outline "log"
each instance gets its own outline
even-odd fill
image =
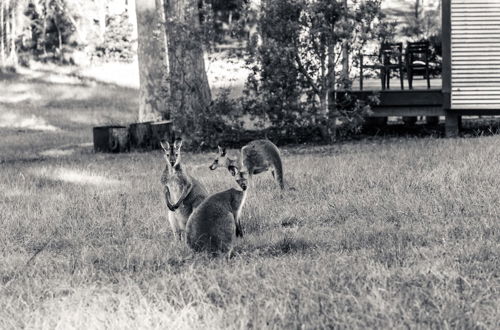
[[[115,126],[108,126],[94,127],[93,129],[94,151],[97,152],[113,152],[111,153],[125,152],[130,150],[130,140],[129,131],[127,127],[123,126]]]

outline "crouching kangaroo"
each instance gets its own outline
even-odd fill
[[[234,189],[234,188],[211,195],[200,204],[194,211],[189,218],[186,227],[186,235],[187,243],[194,251],[226,252],[231,249],[234,236],[242,236],[241,225],[239,221],[239,217],[247,196],[247,173],[241,172],[236,173],[236,180],[242,190]]]
[[[168,210],[168,218],[174,235],[181,239],[185,230],[188,219],[195,208],[199,206],[204,199],[208,196],[208,193],[203,185],[197,180],[188,174],[186,170],[181,163],[181,152],[182,140],[175,140],[173,146],[166,142],[160,142],[164,152],[164,156],[167,162],[166,166],[161,177],[161,182],[164,187],[164,195]]]
[[[283,168],[280,152],[277,146],[268,140],[254,140],[241,148],[240,160],[228,156],[225,148],[219,146],[218,155],[210,166],[211,171],[221,167],[227,168],[233,176],[237,174],[238,168],[248,172],[249,178],[253,175],[262,173],[270,169],[273,176],[278,182],[281,189],[284,189]]]

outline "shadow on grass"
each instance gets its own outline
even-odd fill
[[[260,257],[276,257],[298,253],[304,253],[318,248],[318,244],[315,244],[304,238],[291,234],[286,234],[276,240],[271,241],[268,239],[264,238],[252,244],[252,243],[236,246],[234,252],[237,254],[246,254],[248,253],[256,255]]]

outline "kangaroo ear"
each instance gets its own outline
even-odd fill
[[[182,139],[176,139],[174,142],[174,147],[176,150],[180,150],[182,145]]]
[[[166,141],[160,141],[160,144],[162,148],[165,152],[169,152],[170,148],[170,146],[168,142]]]
[[[221,156],[225,156],[226,154],[226,149],[225,147],[221,147],[220,144],[218,147],[219,153]]]

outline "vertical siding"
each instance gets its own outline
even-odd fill
[[[451,0],[451,109],[500,109],[500,0]]]

